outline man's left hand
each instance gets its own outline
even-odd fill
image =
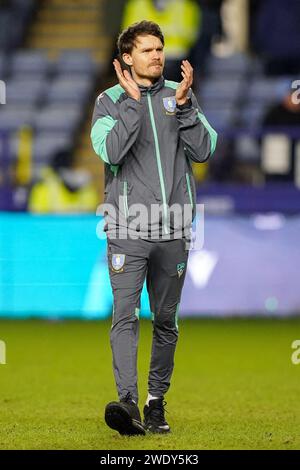
[[[180,83],[176,90],[176,96],[175,94],[177,104],[182,105],[186,103],[188,99],[187,95],[190,87],[192,86],[193,80],[193,69],[191,65],[188,60],[183,60],[181,66],[182,71],[181,72],[182,77],[183,75],[183,79]]]

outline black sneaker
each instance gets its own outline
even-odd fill
[[[147,431],[154,433],[166,433],[170,432],[170,428],[164,417],[165,407],[166,403],[163,398],[154,399],[149,401],[149,405],[144,405],[144,425]]]
[[[138,407],[131,397],[129,391],[126,396],[119,401],[121,402],[111,402],[106,406],[105,411],[105,420],[107,425],[111,428],[118,431],[122,435],[145,435],[145,430],[143,425],[141,419],[140,413]]]

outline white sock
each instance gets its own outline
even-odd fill
[[[148,395],[146,402],[146,405],[149,406],[149,401],[154,399],[158,399],[159,397],[152,396],[149,392]]]

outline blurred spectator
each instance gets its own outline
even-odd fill
[[[0,0],[0,49],[6,50],[10,50],[21,46],[23,40],[30,22],[30,19],[33,18],[36,0]]]
[[[8,42],[7,38],[8,32],[8,28],[11,16],[9,6],[10,8],[10,4],[9,0],[0,0],[0,49],[5,48]]]
[[[266,180],[294,180],[295,164],[295,149],[296,143],[300,141],[300,103],[298,103],[295,96],[295,92],[289,93],[282,102],[274,105],[268,110],[263,120],[263,127],[271,127],[271,131],[267,138],[269,143],[265,148],[266,159],[270,161],[271,170],[267,171]],[[278,172],[276,169],[276,172],[272,171],[272,157],[275,161],[276,156],[271,154],[273,149],[273,152],[280,151],[281,155],[280,156],[281,161],[286,161],[285,167],[287,171]],[[273,148],[269,146],[272,139],[273,137]],[[270,157],[268,157],[267,152],[271,153]],[[276,128],[278,128],[278,134],[276,134]]]
[[[181,71],[181,61],[188,58],[191,50],[199,36],[201,23],[201,10],[196,0],[129,0],[125,7],[121,30],[126,28],[133,23],[144,19],[153,21],[159,24],[164,34],[165,40],[165,48],[164,48],[166,59],[164,76],[168,79],[180,82],[182,80]]]
[[[201,28],[196,42],[191,51],[190,58],[192,64],[197,74],[202,73],[205,63],[205,61],[210,52],[212,43],[214,41],[220,41],[224,34],[222,25],[221,10],[223,0],[196,0],[201,10]]]
[[[298,103],[295,97],[295,92],[293,91],[292,93],[288,93],[284,98],[282,102],[274,105],[268,110],[264,118],[263,123],[264,126],[300,126],[300,103]]]
[[[60,151],[55,156],[51,166],[43,170],[42,175],[42,179],[33,186],[29,198],[28,210],[34,213],[75,213],[94,212],[98,203],[98,196],[96,191],[90,180],[90,176],[86,171],[73,168],[73,157],[70,151]]]
[[[274,75],[292,75],[300,72],[300,0],[263,0],[256,8],[256,24],[254,28],[254,46],[259,55],[261,54],[265,61],[265,69],[267,74]]]

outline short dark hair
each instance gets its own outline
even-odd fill
[[[139,36],[152,35],[160,39],[164,47],[164,37],[162,32],[158,24],[152,21],[142,20],[144,21],[137,22],[131,25],[120,34],[117,41],[117,44],[120,57],[125,53],[131,53],[133,48],[135,45],[136,38]]]

